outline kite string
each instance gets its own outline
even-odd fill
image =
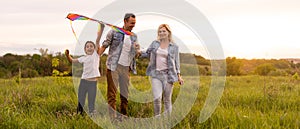
[[[75,37],[77,42],[79,43],[79,41],[76,33],[73,27],[72,22],[70,19],[70,24],[74,37]],[[102,24],[104,23],[102,22],[97,22],[99,23],[98,26],[98,32],[100,32],[102,28],[101,25]],[[93,21],[95,21],[94,19]]]
[[[76,34],[72,25],[72,21],[70,21],[71,28],[73,33],[75,37],[77,42],[79,42],[78,38]]]

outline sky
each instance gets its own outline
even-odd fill
[[[205,15],[216,32],[224,51],[225,57],[233,57],[249,59],[258,59],[265,58],[269,59],[292,58],[300,58],[300,4],[300,0],[207,0],[186,0],[197,8]],[[62,52],[67,48],[74,52],[76,45],[76,41],[70,27],[69,21],[65,19],[66,15],[71,12],[83,14],[90,16],[95,15],[99,10],[112,2],[111,0],[28,0],[24,1],[18,0],[11,0],[3,1],[0,1],[0,13],[1,17],[0,24],[0,56],[7,53],[20,54],[18,55],[27,54],[40,53],[34,48],[48,48],[51,53]],[[193,43],[186,45],[192,52],[203,56],[207,58],[207,53],[201,44],[196,41]],[[177,37],[190,34],[187,29],[186,33],[180,34],[185,28],[177,27],[177,23],[171,24],[171,28],[177,28],[172,30]],[[137,17],[137,23],[134,31],[141,31],[142,23],[148,22],[141,17],[140,22]],[[78,35],[83,28],[85,23],[72,23]],[[152,22],[150,28],[156,29],[159,23]],[[141,35],[139,39],[142,41],[145,36]],[[121,26],[120,21],[116,21],[117,25]],[[164,18],[156,18],[160,21]],[[141,47],[147,47],[149,43]],[[185,40],[184,36],[182,39]]]

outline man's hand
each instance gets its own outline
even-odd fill
[[[134,44],[135,49],[138,50],[140,49],[140,44],[136,42]]]

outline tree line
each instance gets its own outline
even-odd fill
[[[254,75],[273,76],[279,76],[298,75],[300,74],[300,63],[295,64],[293,61],[289,61],[284,59],[250,59],[252,60],[244,59],[238,59],[235,57],[227,57],[226,60],[227,69],[226,74],[229,75]]]
[[[11,78],[17,76],[24,78],[38,77],[49,76],[81,76],[82,70],[82,64],[74,64],[72,70],[72,65],[68,62],[64,54],[60,52],[53,54],[48,54],[48,49],[39,49],[40,54],[15,55],[15,54],[8,53],[0,57],[0,78]],[[238,59],[234,57],[226,57],[226,75],[238,76],[245,75],[252,75],[256,74],[259,75],[280,76],[284,76],[291,75],[300,74],[300,63],[295,64],[286,60],[280,59],[282,60],[270,59],[272,60],[262,59],[254,59],[250,60],[244,59]],[[181,72],[183,75],[187,75],[191,76],[196,75],[211,75],[211,61],[199,55],[192,54],[186,53],[180,53]],[[146,70],[149,60],[144,58],[143,59],[137,58],[137,69],[138,75],[145,75]],[[107,56],[106,54],[101,56],[99,69],[103,77],[106,73],[106,68],[105,64]]]

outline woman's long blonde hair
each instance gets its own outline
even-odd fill
[[[169,32],[168,39],[169,37],[169,42],[173,42],[171,29],[170,28],[168,24],[162,24],[158,27],[157,34],[157,40],[160,41],[159,35],[158,34],[160,29],[164,27],[167,28],[165,29]]]

